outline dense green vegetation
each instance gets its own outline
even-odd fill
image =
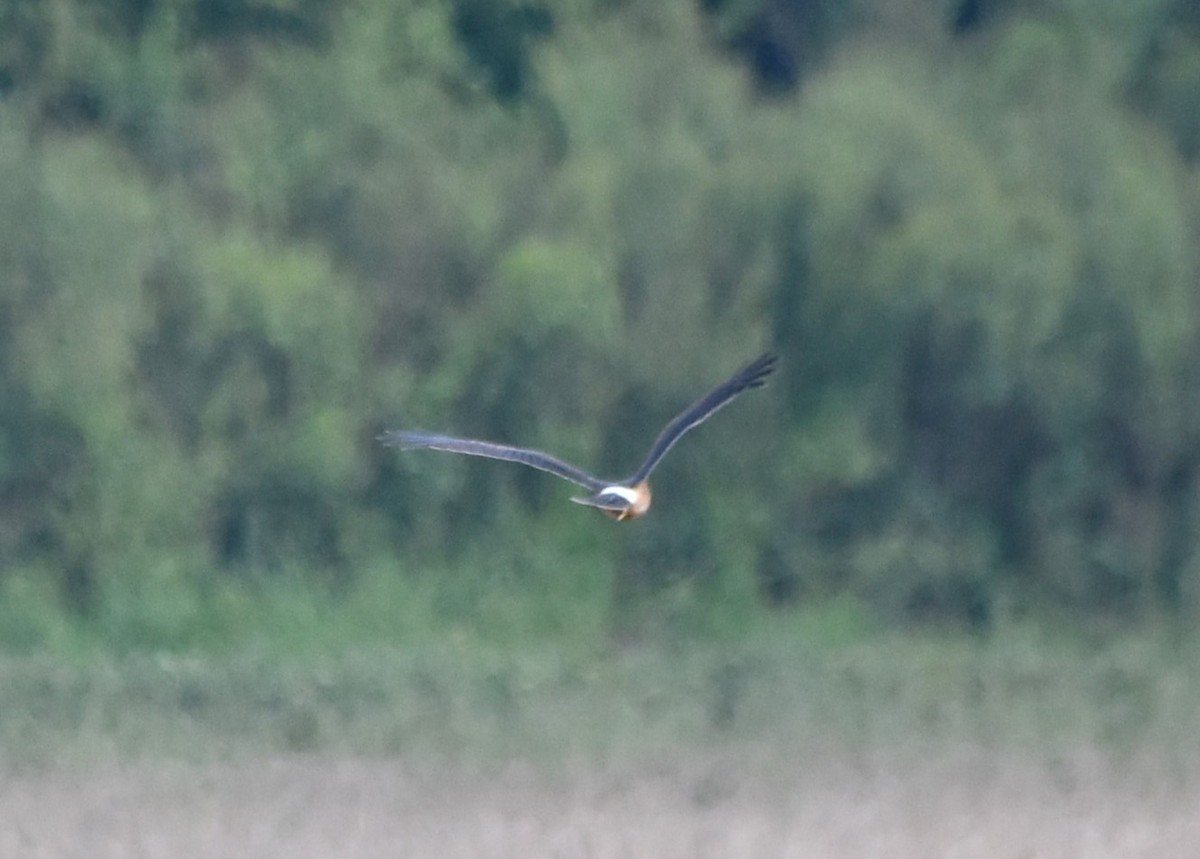
[[[763,612],[844,600],[869,619],[960,622],[981,630],[1026,613],[1090,621],[1190,620],[1200,591],[1200,259],[1200,16],[1186,0],[957,0],[490,2],[471,0],[4,1],[0,27],[0,646],[73,648],[98,639],[119,648],[220,647],[296,627],[395,640],[468,627],[494,639],[544,633],[584,643],[649,628],[722,636],[743,633]],[[624,528],[567,503],[564,485],[517,467],[381,449],[374,438],[386,426],[422,427],[537,445],[619,475],[635,463],[660,423],[709,384],[768,346],[784,358],[775,383],[717,419],[663,462],[652,516]]]
[[[1195,646],[1182,648],[1135,632],[1091,646],[1010,627],[984,641],[908,632],[883,633],[869,641],[827,643],[826,617],[816,624],[761,624],[735,645],[694,640],[686,647],[645,646],[610,649],[603,657],[529,644],[483,650],[467,640],[340,647],[323,653],[280,653],[246,647],[231,655],[98,653],[84,665],[45,654],[0,658],[0,761],[7,771],[139,761],[207,761],[307,753],[325,757],[369,757],[483,763],[523,760],[542,766],[663,760],[719,751],[742,764],[763,765],[776,774],[832,756],[868,768],[881,757],[939,760],[961,749],[983,749],[999,765],[1024,758],[1055,765],[1083,750],[1113,761],[1126,775],[1143,768],[1159,786],[1193,782],[1200,756],[1193,739],[1200,724],[1200,689]]]

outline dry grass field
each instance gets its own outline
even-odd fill
[[[394,649],[297,660],[275,657],[169,658],[140,657],[71,663],[33,656],[0,661],[0,857],[542,857],[1086,857],[1195,857],[1200,843],[1200,666],[1193,647],[1128,638],[1093,647],[1062,647],[1018,634],[991,641],[889,639],[824,649],[787,637],[751,645],[648,649],[573,658],[539,649],[518,653]]]
[[[1090,859],[1195,857],[1200,840],[1200,785],[1195,778],[1161,778],[1135,764],[1120,766],[1093,751],[1078,749],[1051,762],[961,747],[918,757],[902,755],[863,760],[850,753],[745,761],[734,755],[712,754],[622,766],[548,771],[519,763],[492,770],[415,764],[401,759],[287,757],[218,765],[146,765],[38,773],[5,779],[0,789],[0,855],[15,857],[313,857],[677,857],[1084,857]]]

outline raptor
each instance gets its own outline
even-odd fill
[[[642,516],[650,507],[652,496],[648,480],[650,474],[664,456],[685,433],[700,424],[743,392],[764,385],[766,378],[775,368],[776,356],[767,352],[745,366],[706,394],[670,421],[658,435],[641,465],[631,476],[621,480],[605,480],[545,452],[479,440],[396,429],[379,436],[384,444],[405,449],[430,449],[520,463],[553,474],[586,488],[590,494],[570,499],[577,503],[597,508],[617,521],[628,521]]]

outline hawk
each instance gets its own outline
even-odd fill
[[[550,473],[586,488],[592,494],[571,498],[574,502],[599,509],[617,521],[633,520],[645,514],[649,508],[652,496],[647,477],[683,434],[700,424],[743,392],[764,385],[766,378],[775,368],[776,356],[767,352],[745,366],[727,380],[718,385],[670,421],[658,435],[641,465],[630,477],[620,480],[604,480],[551,455],[537,450],[509,446],[486,441],[404,430],[389,431],[379,437],[384,444],[405,449],[431,449],[519,463]]]

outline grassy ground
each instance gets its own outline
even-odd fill
[[[947,747],[932,755],[780,755],[768,765],[725,750],[661,756],[634,764],[581,766],[553,771],[521,764],[492,768],[336,757],[289,757],[227,765],[109,767],[82,773],[58,771],[4,780],[0,789],[0,850],[5,856],[300,857],[688,857],[1035,857],[1158,857],[1193,857],[1200,834],[1200,792],[1196,780],[1162,782],[1140,767],[1126,768],[1082,749],[1061,754],[1053,764],[989,750]]]
[[[0,787],[0,855],[59,856],[532,856],[1191,856],[1200,838],[1200,665],[1196,649],[1142,636],[1120,636],[1089,646],[1020,631],[989,639],[880,635],[838,644],[790,628],[731,644],[625,646],[598,653],[563,653],[549,646],[495,651],[459,639],[418,647],[364,648],[326,656],[247,653],[227,657],[133,656],[76,660],[29,655],[0,661],[0,756],[7,774]]]

